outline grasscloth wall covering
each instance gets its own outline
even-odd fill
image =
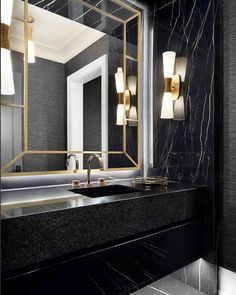
[[[221,192],[222,207],[221,238],[221,249],[220,253],[221,259],[220,263],[223,267],[228,268],[236,272],[236,119],[236,89],[235,85],[236,73],[236,0],[224,0],[222,4],[223,20],[223,57],[224,63],[223,70],[224,100],[223,117],[224,115],[223,125],[223,158],[221,170],[223,172],[222,179],[223,188]]]

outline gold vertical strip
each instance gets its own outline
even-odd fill
[[[28,0],[25,0],[24,3],[24,58],[25,56],[24,61],[24,151],[25,153],[28,149]]]
[[[123,28],[123,40],[124,46],[123,51],[123,59],[124,77],[124,86],[126,90],[126,74],[127,70],[126,67],[126,63],[127,45],[127,25],[125,21]],[[123,122],[123,151],[125,154],[126,150],[126,122]],[[124,107],[125,109],[125,99],[123,99]]]
[[[137,55],[138,67],[138,110],[138,120],[137,133],[138,131],[137,137],[138,155],[137,159],[138,163],[139,166],[141,162],[141,142],[142,138],[141,131],[141,99],[142,89],[141,82],[142,84],[141,75],[141,59],[142,41],[142,21],[141,14],[139,14],[138,17],[138,41],[137,39],[138,47]]]

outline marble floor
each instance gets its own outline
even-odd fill
[[[131,294],[134,295],[206,295],[196,289],[195,289],[190,286],[185,284],[179,280],[169,275],[139,290],[134,293]]]

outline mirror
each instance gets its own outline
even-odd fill
[[[14,175],[27,173],[62,172],[71,172],[75,170],[75,164],[73,157],[67,163],[67,156],[74,153],[79,161],[79,170],[87,169],[87,159],[91,153],[97,153],[102,156],[105,170],[110,169],[139,169],[140,129],[140,68],[141,12],[120,0],[108,1],[40,1],[32,0],[26,1],[14,0],[10,36],[11,54],[15,91],[14,95],[1,95],[1,140],[2,172]],[[119,67],[123,70],[124,91],[120,95],[117,90],[115,76]],[[122,124],[117,125],[117,108],[120,98],[124,107]],[[92,168],[97,169],[98,165],[95,160]]]

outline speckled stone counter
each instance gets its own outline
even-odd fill
[[[93,247],[139,234],[181,221],[201,215],[204,209],[205,199],[205,188],[176,183],[171,183],[168,189],[155,188],[151,190],[132,193],[125,195],[118,195],[93,199],[72,193],[68,191],[71,187],[67,186],[9,191],[2,191],[2,272],[6,273],[52,259]],[[115,183],[132,186],[130,181],[123,181]]]

